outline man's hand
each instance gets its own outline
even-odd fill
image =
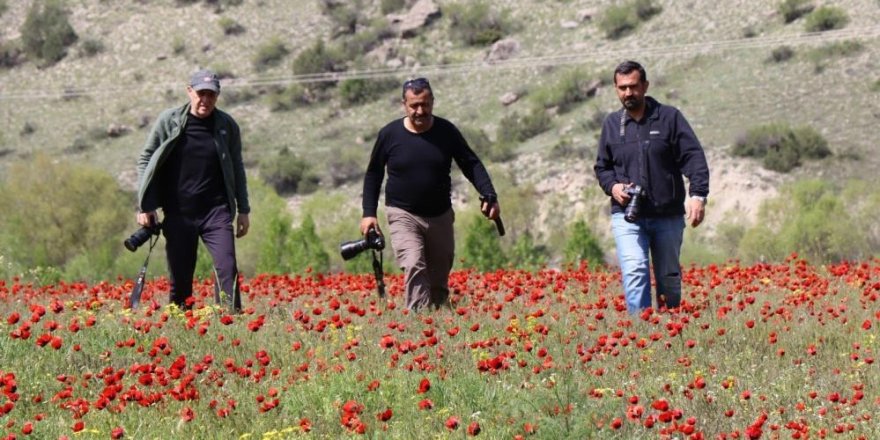
[[[501,211],[500,206],[496,200],[491,204],[485,201],[481,202],[481,211],[483,215],[492,220],[499,218]]]
[[[237,217],[236,226],[236,237],[240,238],[246,235],[248,232],[250,224],[249,221],[249,214],[245,214],[239,213]]]
[[[365,236],[370,227],[374,228],[379,235],[383,235],[378,223],[378,219],[375,217],[363,217],[360,224],[360,230],[361,234]]]
[[[137,215],[137,223],[144,227],[149,227],[154,226],[158,224],[158,217],[157,212],[155,210],[147,212],[139,212]]]
[[[611,196],[622,206],[626,206],[628,203],[631,197],[625,190],[633,184],[615,183],[612,187]]]
[[[696,198],[690,197],[687,203],[687,221],[692,227],[696,227],[700,225],[704,219],[705,213],[705,202],[701,200]]]

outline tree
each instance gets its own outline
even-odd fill
[[[604,253],[595,236],[584,220],[579,219],[570,227],[569,238],[565,247],[564,254],[565,262],[578,264],[582,261],[587,261],[592,266],[599,265],[604,263]]]
[[[462,259],[465,266],[475,268],[480,271],[491,271],[502,267],[508,262],[501,247],[495,227],[493,223],[482,218],[474,216],[471,221],[467,223],[465,230],[465,237],[462,252]]]
[[[66,48],[77,41],[78,37],[68,20],[68,12],[64,9],[63,4],[60,0],[47,0],[39,2],[34,2],[29,10],[21,29],[21,36],[25,52],[28,56],[41,60],[44,64],[50,65],[62,59],[66,54]]]

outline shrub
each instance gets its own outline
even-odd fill
[[[339,71],[343,69],[343,58],[340,52],[332,48],[328,48],[322,40],[318,39],[309,47],[299,53],[293,62],[293,72],[297,75],[314,75]],[[328,82],[324,84],[333,84]]]
[[[387,14],[398,11],[402,9],[406,6],[406,0],[381,0],[380,9],[382,14]]]
[[[493,143],[483,130],[469,126],[461,126],[460,129],[463,136],[473,151],[485,162],[503,162],[511,159],[515,157],[514,144],[510,142],[499,142]]]
[[[10,166],[6,179],[0,183],[0,218],[0,248],[23,267],[43,266],[61,268],[77,255],[106,253],[114,257],[122,248],[119,239],[132,224],[131,200],[118,186],[113,176],[99,170],[65,161],[60,162],[39,154],[33,159]]]
[[[794,49],[789,46],[781,46],[774,49],[773,50],[768,60],[769,62],[778,63],[784,62],[789,60],[795,55]]]
[[[523,142],[549,130],[552,125],[552,119],[545,109],[540,107],[534,107],[531,112],[522,116],[516,111],[500,119],[497,131],[497,141],[501,143],[514,143]]]
[[[790,23],[805,15],[810,13],[814,8],[811,0],[784,0],[777,6],[777,11],[782,17],[785,24]]]
[[[281,61],[289,52],[283,41],[277,37],[273,37],[266,43],[258,48],[257,52],[253,60],[253,65],[256,70],[263,70],[270,67],[278,65]]]
[[[313,191],[319,182],[319,178],[312,173],[311,165],[285,147],[276,154],[268,156],[260,162],[260,177],[280,194],[299,193],[305,193]]]
[[[50,65],[62,59],[66,54],[66,48],[77,41],[78,37],[68,20],[68,14],[60,0],[46,0],[42,2],[34,2],[28,12],[25,20],[20,30],[24,51],[28,56],[41,61],[46,65]]]
[[[564,251],[564,261],[567,263],[578,264],[584,261],[589,262],[590,266],[600,265],[604,264],[604,253],[598,241],[588,225],[584,220],[579,219],[571,225],[569,232],[569,237],[566,243]]]
[[[333,37],[348,34],[353,34],[357,31],[358,23],[361,19],[361,11],[363,7],[360,0],[349,2],[334,0],[321,0],[321,12],[330,19],[333,25]]]
[[[453,37],[469,46],[484,46],[489,45],[503,38],[513,30],[515,26],[509,18],[509,11],[498,12],[492,9],[489,2],[480,0],[475,2],[457,3],[450,4],[447,9],[446,14],[450,18],[451,33]]]
[[[26,58],[23,51],[20,46],[19,42],[4,42],[0,41],[0,68],[12,68],[23,63]]]
[[[612,39],[619,39],[629,34],[637,28],[640,22],[648,20],[662,11],[662,7],[655,5],[653,0],[635,0],[622,5],[615,5],[608,8],[602,16],[598,24],[599,28],[604,32],[607,38]]]
[[[849,18],[845,11],[839,7],[827,6],[822,6],[812,11],[806,18],[805,29],[809,32],[821,32],[831,30],[840,29],[846,26],[849,22]]]
[[[586,101],[594,96],[598,87],[602,82],[593,79],[579,70],[574,70],[565,74],[557,82],[536,91],[531,95],[533,101],[543,108],[557,108],[559,113],[565,113],[573,109],[575,105]]]
[[[1,16],[7,11],[8,7],[7,1],[5,0],[0,0],[0,16]]]
[[[820,134],[810,127],[802,127],[794,129],[782,124],[768,124],[751,129],[740,139],[734,144],[732,152],[734,156],[754,157],[763,159],[763,166],[768,169],[780,172],[787,172],[800,165],[801,159],[821,159],[831,155],[827,142]]]
[[[862,229],[853,214],[857,213],[850,208],[868,200],[873,195],[862,187],[860,192],[846,194],[856,197],[845,201],[839,196],[840,190],[827,181],[805,180],[783,187],[778,197],[769,200],[762,204],[758,216],[758,226],[747,230],[742,240],[740,252],[748,260],[780,260],[793,251],[815,263],[826,263],[866,258],[871,252]],[[873,197],[877,196],[874,190]]]
[[[339,60],[345,59],[350,60],[358,59],[378,46],[386,39],[393,37],[395,35],[386,19],[382,18],[373,21],[369,26],[358,30],[358,32],[347,37],[342,40],[339,52],[344,55],[336,55]]]
[[[177,36],[172,40],[171,47],[172,53],[175,55],[180,55],[185,53],[187,46],[186,41],[183,37]]]
[[[530,231],[527,229],[525,232],[519,235],[510,250],[510,264],[517,269],[528,270],[537,270],[546,264],[550,257],[548,249],[544,245],[536,244]]]
[[[461,251],[461,262],[463,266],[473,268],[484,272],[502,268],[506,265],[507,259],[501,247],[500,241],[493,222],[489,221],[481,216],[473,215],[465,222],[464,233],[464,239]]]
[[[218,23],[222,30],[225,35],[237,35],[241,34],[245,32],[245,28],[235,20],[229,17],[221,17]]]
[[[311,103],[307,90],[299,84],[293,84],[280,90],[270,90],[267,96],[268,105],[271,111],[290,111],[301,105],[305,106]]]
[[[861,53],[864,49],[863,43],[857,41],[841,41],[831,43],[811,49],[806,54],[806,58],[813,63],[816,73],[823,71],[826,64],[840,58],[852,56]]]
[[[394,89],[397,85],[396,81],[388,78],[384,79],[376,79],[364,78],[362,79],[350,79],[342,81],[339,87],[338,92],[341,102],[347,106],[352,106],[367,103],[375,100],[390,90]]]
[[[82,41],[80,52],[80,55],[84,57],[91,57],[96,55],[104,51],[105,49],[104,43],[100,40],[92,38],[88,38]]]

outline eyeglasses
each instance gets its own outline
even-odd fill
[[[432,92],[432,90],[429,81],[423,77],[418,77],[420,78],[410,79],[404,82],[402,90],[404,96],[407,90],[412,90],[417,93],[421,93],[421,91],[426,89]]]

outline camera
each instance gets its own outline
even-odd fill
[[[150,240],[151,236],[160,234],[161,228],[161,224],[157,224],[153,226],[143,227],[134,232],[130,237],[123,242],[125,248],[132,252],[134,252],[143,244]]]
[[[630,196],[630,200],[624,211],[624,218],[627,222],[632,223],[636,222],[638,220],[642,201],[645,195],[645,192],[641,185],[635,185],[625,189],[625,192]]]
[[[385,243],[383,236],[378,233],[375,228],[370,227],[368,230],[365,238],[358,240],[349,241],[345,242],[340,245],[340,254],[344,260],[350,260],[365,250],[370,249],[378,250],[380,251],[384,249]]]

